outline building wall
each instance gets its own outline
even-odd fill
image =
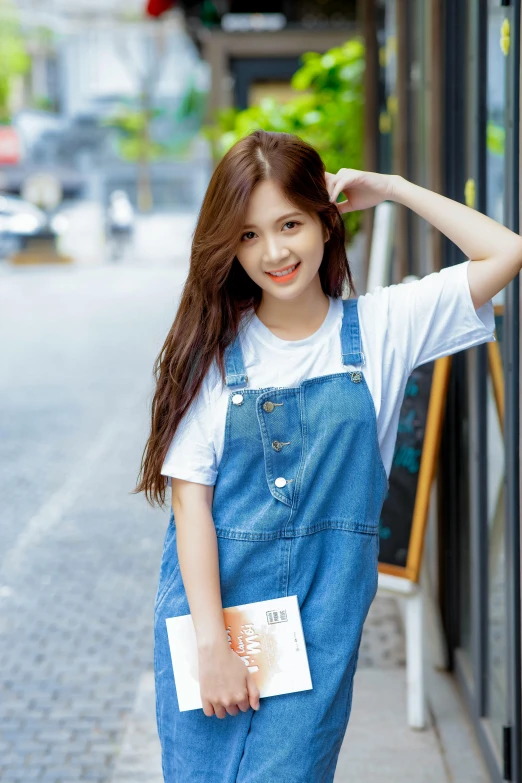
[[[437,482],[426,539],[424,567],[438,589],[449,663],[464,698],[493,782],[508,779],[522,783],[521,742],[521,704],[520,495],[522,482],[520,471],[520,280],[515,280],[494,299],[498,341],[453,356]],[[520,224],[520,137],[519,133],[520,47],[520,2],[462,1],[370,0],[366,12],[376,23],[365,27],[365,36],[377,36],[380,79],[372,86],[377,97],[379,134],[376,152],[380,170],[393,172],[478,209],[518,232]],[[390,282],[400,282],[407,272],[421,276],[465,259],[457,248],[409,210],[399,209]],[[433,521],[434,504],[439,505]]]

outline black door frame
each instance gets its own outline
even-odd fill
[[[301,65],[300,57],[295,55],[241,57],[234,55],[229,58],[229,66],[234,82],[234,105],[241,110],[249,107],[248,95],[251,84],[259,80],[275,80],[283,82],[290,82],[291,78]]]

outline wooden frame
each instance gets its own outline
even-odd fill
[[[379,562],[378,568],[380,573],[402,577],[418,583],[422,559],[432,483],[435,475],[441,436],[451,364],[451,355],[436,359],[433,374],[419,472],[408,551],[406,566],[402,567]]]

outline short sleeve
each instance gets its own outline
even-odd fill
[[[387,339],[391,340],[401,354],[408,374],[419,365],[482,343],[495,341],[495,326],[493,304],[491,300],[476,311],[472,301],[467,271],[470,260],[431,274],[412,282],[393,285],[380,289],[381,307],[384,311],[379,315],[386,318]]]
[[[170,445],[161,469],[161,474],[186,480],[209,485],[215,484],[217,477],[216,455],[213,442],[211,425],[212,419],[208,389],[207,379],[205,378],[199,391],[178,426]]]

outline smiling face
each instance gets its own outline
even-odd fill
[[[254,189],[249,200],[241,238],[236,251],[238,261],[252,280],[260,286],[265,296],[288,300],[298,297],[316,278],[323,256],[326,237],[322,222],[316,213],[306,213],[288,200],[278,185],[270,180],[264,180]]]

